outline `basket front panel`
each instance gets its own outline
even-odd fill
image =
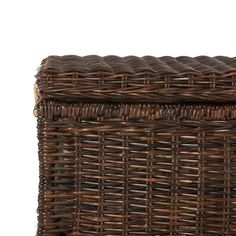
[[[236,235],[235,223],[236,203],[236,136],[236,109],[235,105],[213,107],[209,105],[196,105],[186,106],[182,105],[122,104],[118,105],[98,104],[75,104],[71,105],[50,103],[41,105],[39,110],[38,127],[40,170],[39,217],[38,235],[171,235]]]

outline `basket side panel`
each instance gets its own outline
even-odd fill
[[[39,215],[38,235],[42,236],[51,235],[217,235],[235,235],[236,193],[236,135],[235,106],[223,106],[215,108],[209,106],[199,107],[144,105],[114,105],[94,104],[61,106],[50,104],[41,107],[38,125],[40,172]]]

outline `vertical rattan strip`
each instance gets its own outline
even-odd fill
[[[155,233],[153,227],[153,180],[154,182],[153,173],[153,163],[155,154],[154,153],[155,133],[152,129],[152,131],[148,133],[148,139],[149,151],[147,157],[147,195],[148,193],[147,200],[147,235],[151,235]],[[154,120],[154,111],[152,106],[150,106],[150,113],[149,120],[150,120],[152,124]]]
[[[81,192],[81,152],[81,140],[80,133],[78,132],[76,132],[76,127],[74,124],[73,128],[75,129],[74,134],[74,150],[75,156],[74,154],[75,160],[75,195],[74,222],[73,236],[77,236],[80,231],[80,218]],[[78,119],[78,129],[79,127],[80,122]]]
[[[123,204],[122,221],[122,230],[121,234],[124,236],[126,236],[128,235],[129,227],[128,208],[129,210],[129,197],[128,199],[129,191],[129,163],[128,142],[128,138],[127,131],[126,133],[123,126],[121,133],[122,143],[122,162],[124,166],[123,173],[123,193],[122,200]],[[128,120],[128,118],[125,113],[126,108],[124,111],[121,117],[121,122],[125,122],[124,123]]]
[[[45,174],[46,168],[46,161],[45,159],[46,151],[45,149],[47,141],[46,134],[46,130],[45,123],[41,122],[41,118],[38,118],[38,122],[37,126],[38,132],[38,137],[39,141],[38,146],[39,162],[40,176],[39,174],[40,181],[39,185],[38,210],[38,230],[37,235],[44,236],[45,234],[46,229],[47,225],[47,218],[45,213],[46,211],[45,197],[46,189],[45,181],[46,177],[46,172]]]
[[[196,219],[197,226],[197,230],[196,234],[202,236],[203,234],[203,222],[204,218],[203,214],[204,200],[204,184],[205,180],[204,175],[204,152],[205,154],[204,145],[204,133],[200,132],[197,134],[198,150],[198,172],[197,197],[197,213],[196,211],[197,217],[197,221]]]
[[[230,208],[229,227],[229,231],[231,235],[236,235],[236,200],[235,202],[236,196],[236,136],[235,132],[236,120],[235,122],[235,126],[233,127],[234,133],[232,134],[230,134],[230,157],[230,202],[229,202],[230,204],[229,208]]]
[[[228,136],[229,135],[225,135],[224,140],[224,163],[224,184],[223,209],[223,218],[224,236],[229,235],[229,223],[230,205],[230,164],[230,140]]]
[[[78,192],[77,201],[77,208],[78,206],[77,213],[77,220],[76,224],[77,228],[77,234],[80,233],[81,219],[81,205],[82,199],[81,201],[82,189],[82,177],[81,179],[82,171],[82,158],[83,160],[82,151],[82,138],[80,132],[78,132],[77,142],[79,146],[79,150],[77,147],[77,151],[79,152],[77,155],[77,166],[79,174],[77,174],[77,181],[78,189],[76,189],[80,192]],[[80,124],[80,119],[78,119],[78,123]]]
[[[176,133],[175,137],[174,135],[174,140],[175,162],[175,205],[174,209],[175,213],[175,234],[173,235],[178,235],[178,232],[180,232],[179,223],[180,216],[179,213],[179,185],[180,187],[179,180],[179,133]],[[178,123],[179,123],[178,119],[177,122]]]
[[[178,160],[177,161],[178,156],[176,154],[176,136],[177,135],[173,134],[171,136],[171,141],[172,159],[172,172],[171,181],[172,179],[171,188],[171,208],[170,223],[171,227],[170,231],[170,235],[174,235],[175,236],[177,232],[177,192],[177,188],[178,168],[177,170]]]
[[[105,140],[104,135],[105,135],[104,131],[99,131],[98,133],[99,149],[98,147],[99,154],[98,152],[99,160],[99,171],[100,175],[99,184],[99,188],[98,215],[98,235],[104,235],[104,219],[105,221],[104,214],[104,202],[105,180],[105,174],[104,176],[105,168],[105,149],[104,144],[105,146]],[[102,123],[103,125],[104,118],[102,115],[97,118],[98,122]]]

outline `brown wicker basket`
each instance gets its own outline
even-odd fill
[[[150,235],[236,235],[236,58],[222,57],[164,57],[158,58],[149,56],[141,57],[130,56],[126,57],[109,56],[101,57],[92,55],[84,57],[74,56],[51,56],[43,60],[37,74],[36,91],[37,99],[36,108],[38,127],[40,174],[38,220],[38,236],[87,235]]]

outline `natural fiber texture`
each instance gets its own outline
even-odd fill
[[[53,56],[43,61],[37,76],[37,83],[40,99],[37,104],[40,172],[38,219],[38,236],[93,235],[135,235],[161,236],[166,235],[229,235],[236,235],[236,110],[235,83],[234,58],[219,57],[215,58],[203,57],[194,58],[180,57],[176,59],[168,57],[161,58],[147,57],[142,58],[132,57],[120,58],[112,56],[102,58],[97,56],[81,57],[72,56],[58,57]],[[215,95],[216,88],[224,97],[211,103],[219,94]],[[205,98],[190,91],[196,91],[201,94],[205,85]],[[195,77],[188,76],[190,69],[195,71]],[[172,78],[167,76],[167,70],[174,71]],[[124,75],[127,68],[133,68],[129,75]],[[164,85],[162,94],[155,88]],[[105,67],[104,61],[109,65],[106,72]],[[186,80],[176,79],[184,75]],[[148,59],[153,59],[152,67]],[[151,68],[154,72],[151,78]]]
[[[109,56],[105,57],[93,56],[80,57],[76,56],[66,56],[62,57],[52,56],[44,60],[37,75],[39,91],[44,98],[51,98],[73,100],[89,100],[132,101],[154,102],[197,101],[236,101],[236,58],[218,57],[214,58],[203,56],[193,58],[187,57],[179,57],[175,58],[169,57],[163,57],[159,58],[147,56],[141,58],[132,56],[126,57]]]

